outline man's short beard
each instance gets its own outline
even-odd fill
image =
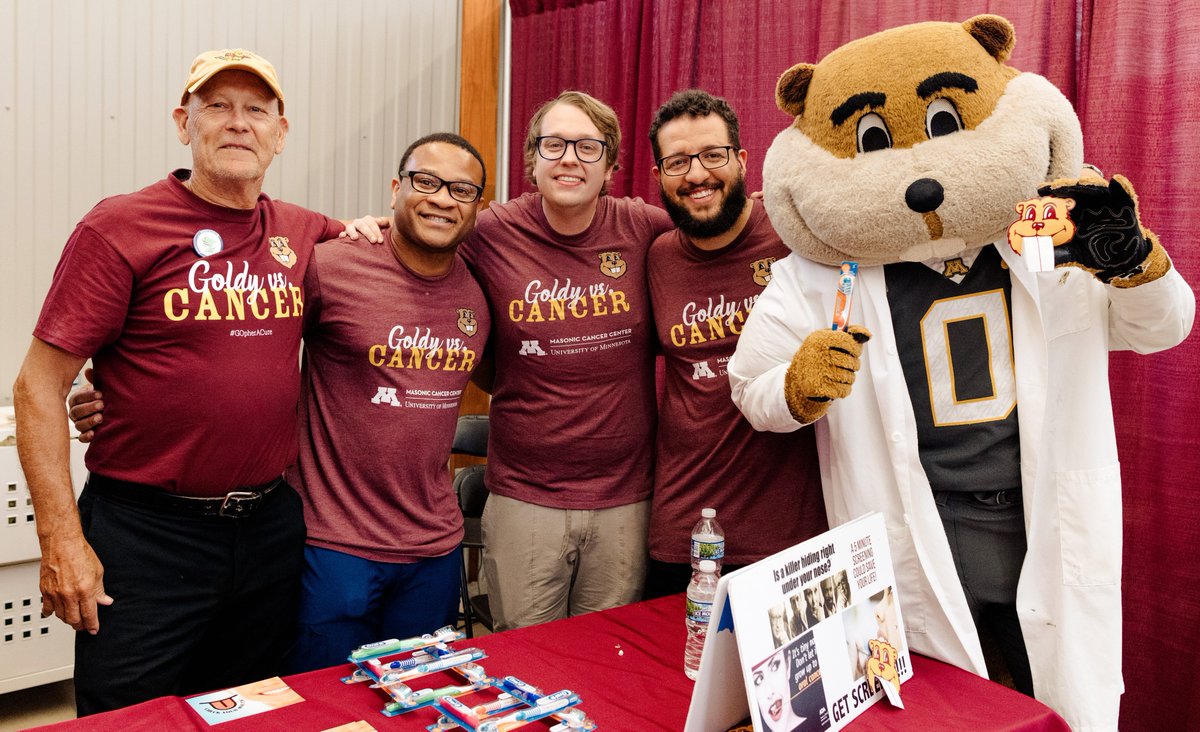
[[[709,239],[723,234],[729,231],[741,216],[747,200],[745,189],[744,177],[740,177],[728,186],[726,197],[716,215],[708,219],[696,219],[684,205],[675,202],[660,186],[660,198],[666,210],[677,227],[692,239]]]

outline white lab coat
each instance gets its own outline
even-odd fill
[[[1175,269],[1157,280],[1129,290],[1108,287],[1077,267],[1030,274],[1002,239],[996,245],[1014,274],[1011,309],[1028,550],[1018,588],[1017,603],[1037,697],[1063,715],[1075,730],[1116,729],[1121,692],[1121,622],[1122,500],[1108,373],[1108,350],[1125,349],[1146,353],[1173,347],[1187,336],[1194,320],[1195,295]],[[864,348],[861,368],[850,396],[835,403],[815,425],[828,518],[832,527],[877,509],[885,514],[908,641],[911,649],[985,676],[987,668],[918,451],[917,430],[892,327],[882,266],[860,269],[850,322],[864,324],[874,335]],[[803,339],[816,329],[830,327],[838,270],[792,255],[772,265],[772,280],[753,308],[728,368],[734,400],[757,430],[788,431],[798,428],[783,397],[786,369]]]

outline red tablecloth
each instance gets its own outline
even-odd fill
[[[549,692],[568,687],[582,697],[581,707],[605,730],[625,731],[662,730],[677,732],[684,727],[693,684],[682,673],[684,634],[682,594],[520,630],[487,636],[473,642],[489,654],[480,663],[494,676],[514,675]],[[955,730],[1070,731],[1064,721],[1046,706],[1021,694],[938,661],[914,655],[912,679],[903,685],[904,711],[879,702],[847,727],[855,732],[870,730]],[[362,718],[377,729],[421,730],[435,719],[436,712],[427,708],[389,719],[380,713],[385,697],[365,684],[343,685],[338,680],[354,669],[347,665],[284,678],[306,702],[218,725],[219,732],[254,730],[319,731]],[[43,730],[136,732],[142,730],[211,730],[181,698],[164,697],[117,711],[39,728]],[[464,647],[472,641],[458,641],[456,647]]]

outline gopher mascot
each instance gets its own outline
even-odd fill
[[[1075,730],[1117,729],[1121,678],[1122,501],[1108,374],[1109,350],[1160,351],[1182,342],[1192,327],[1195,299],[1155,236],[1140,225],[1133,187],[1124,179],[1080,178],[1084,156],[1080,126],[1069,102],[1046,79],[1004,65],[1014,45],[1014,27],[1002,17],[984,15],[959,23],[928,22],[888,30],[842,46],[817,64],[798,64],[783,74],[777,86],[777,104],[796,119],[773,143],[764,161],[764,200],[773,225],[794,254],[772,265],[772,279],[752,311],[728,369],[735,402],[759,430],[790,431],[815,421],[829,524],[841,524],[874,510],[885,514],[910,648],[982,675],[988,674],[979,634],[992,638],[1016,686],[1060,712]],[[1032,272],[1006,239],[1018,203],[1041,195],[1070,200],[1075,237],[1052,250],[1056,270]],[[849,329],[830,329],[842,261],[859,263]]]

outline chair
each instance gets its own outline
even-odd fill
[[[491,631],[493,625],[487,594],[471,595],[469,586],[471,553],[481,560],[484,545],[482,539],[481,518],[488,496],[485,480],[485,465],[471,465],[458,471],[454,479],[453,484],[464,521],[464,532],[461,571],[462,616],[467,636],[473,638],[473,624],[478,621]],[[486,456],[487,448],[488,422],[487,415],[463,415],[459,417],[452,453],[480,457]]]
[[[459,416],[451,452],[453,454],[468,455],[478,457],[486,457],[489,431],[489,420],[487,414],[466,414]]]
[[[491,631],[493,625],[488,596],[484,594],[471,595],[469,585],[470,552],[475,551],[481,560],[484,547],[481,525],[481,518],[488,496],[488,491],[485,484],[485,465],[474,465],[463,469],[455,476],[454,485],[464,520],[463,554],[461,570],[461,580],[463,604],[463,618],[467,637],[473,637],[473,624],[478,621]]]

